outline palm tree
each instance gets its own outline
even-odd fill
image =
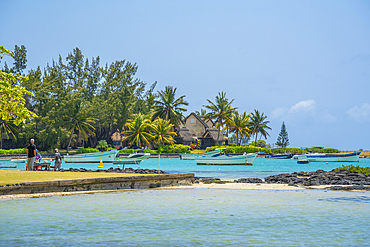
[[[151,133],[153,137],[153,141],[158,144],[161,145],[165,143],[173,144],[175,142],[174,141],[173,137],[177,135],[175,132],[171,132],[173,126],[174,125],[170,124],[170,120],[165,120],[161,118],[157,118],[152,124]]]
[[[182,112],[184,112],[188,109],[181,107],[189,105],[184,99],[185,95],[182,96],[176,99],[175,95],[177,88],[173,88],[172,86],[166,86],[164,91],[158,91],[159,96],[159,100],[154,100],[154,114],[152,120],[154,120],[159,117],[163,119],[168,120],[176,127],[178,127],[181,121],[182,116]]]
[[[87,133],[91,134],[91,135],[95,136],[95,133],[92,131],[96,129],[91,125],[94,123],[99,119],[87,117],[87,115],[86,106],[82,103],[76,103],[73,108],[72,111],[71,117],[66,117],[64,118],[65,126],[71,133],[67,147],[67,151],[70,146],[75,129],[76,130],[80,132],[83,136],[85,141],[87,140]]]
[[[0,134],[1,142],[0,149],[2,149],[3,143],[3,132],[8,140],[9,138],[9,134],[14,138],[12,139],[16,140],[17,127],[12,120],[0,120]]]
[[[126,135],[124,139],[124,140],[128,140],[130,145],[134,144],[139,147],[143,146],[144,144],[148,144],[153,137],[154,136],[149,133],[151,127],[151,123],[150,118],[148,115],[144,115],[140,113],[139,113],[135,116],[135,120],[131,120],[129,119],[125,125],[127,129],[127,130],[123,131],[122,134]]]
[[[206,100],[210,103],[209,104],[204,106],[211,111],[210,113],[206,114],[206,116],[204,117],[211,119],[215,119],[216,126],[218,123],[218,128],[219,130],[217,139],[219,139],[219,136],[220,130],[224,125],[227,118],[231,116],[236,109],[236,108],[231,107],[232,102],[233,103],[234,99],[232,99],[229,103],[229,101],[226,97],[226,93],[224,92],[219,92],[215,102],[216,103],[214,103],[208,99]]]
[[[250,129],[248,128],[249,124],[249,120],[250,114],[246,114],[246,111],[241,114],[238,113],[238,111],[235,111],[231,118],[228,118],[227,121],[230,131],[235,132],[236,139],[237,143],[237,145],[240,145],[242,138],[247,137],[249,137],[250,133]]]
[[[206,116],[207,112],[206,114],[206,109],[203,109],[203,107],[200,111],[199,113],[199,111],[195,111],[195,114],[199,116],[203,116],[201,117]]]
[[[258,134],[260,133],[262,138],[263,135],[266,140],[268,135],[269,136],[270,136],[267,131],[267,129],[271,130],[272,129],[268,126],[266,125],[271,121],[266,121],[264,120],[268,117],[264,115],[264,113],[261,114],[258,110],[255,109],[254,112],[251,113],[251,118],[250,127],[252,135],[254,134],[255,136],[255,144],[256,146]]]

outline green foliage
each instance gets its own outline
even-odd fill
[[[295,148],[277,148],[275,149],[271,149],[270,153],[286,153],[303,154],[307,152],[307,151],[303,149]]]
[[[26,90],[26,88],[22,84],[29,79],[28,78],[17,73],[13,74],[8,72],[0,71],[0,120],[14,120],[14,123],[17,125],[25,121],[29,121],[33,117],[37,117],[37,115],[30,111],[25,107],[26,102],[24,96],[27,95],[32,95],[32,93]],[[4,55],[8,55],[14,58],[16,53],[7,50],[2,46],[0,46],[0,62]]]
[[[181,96],[177,99],[175,96],[177,88],[173,88],[172,86],[166,86],[164,91],[158,91],[159,99],[154,101],[154,110],[153,119],[161,118],[166,120],[170,120],[170,123],[177,127],[178,127],[181,121],[183,111],[184,113],[187,109],[182,106],[187,106],[188,104],[184,99],[185,95]]]
[[[271,129],[267,124],[270,122],[265,120],[268,117],[263,114],[265,113],[260,113],[259,111],[255,109],[254,112],[251,113],[251,116],[250,129],[253,136],[254,133],[255,137],[255,142],[257,142],[258,133],[259,134],[261,134],[266,140],[268,135],[269,136],[267,129],[271,130]]]
[[[229,116],[226,121],[230,131],[235,133],[236,141],[236,145],[240,145],[243,138],[248,137],[249,137],[251,132],[249,128],[248,129],[249,124],[249,120],[250,114],[247,114],[245,111],[241,114],[238,113],[238,111],[235,111],[230,118]]]
[[[95,148],[80,148],[74,153],[78,154],[85,153],[92,153],[99,152],[99,150]]]
[[[108,143],[104,140],[100,140],[97,145],[96,148],[101,149],[107,149],[108,147]]]
[[[137,152],[143,149],[121,149],[120,148],[119,153],[132,153]],[[146,153],[155,153],[155,151],[148,149],[147,149],[142,150]]]
[[[351,164],[352,165],[346,165],[348,166],[341,165],[343,166],[335,169],[333,170],[336,172],[340,172],[338,171],[344,170],[353,172],[362,173],[366,175],[367,176],[369,176],[370,174],[370,167],[360,167],[359,165],[355,166]]]
[[[157,153],[190,153],[190,146],[186,145],[179,144],[176,144],[172,145],[163,145],[158,147]]]
[[[272,147],[265,142],[267,141],[262,140],[258,140],[257,143],[254,141],[252,141],[251,145],[258,147],[266,148],[270,148]]]
[[[206,152],[215,150],[220,148],[223,147],[225,148],[224,152],[227,153],[250,153],[263,152],[268,153],[271,151],[267,148],[257,147],[250,145],[249,146],[245,145],[240,145],[242,146],[219,146],[207,147]]]
[[[280,133],[279,134],[276,144],[279,147],[284,147],[284,148],[288,146],[289,146],[289,141],[288,134],[286,130],[286,127],[284,121],[283,121]]]
[[[26,154],[26,148],[21,148],[17,149],[11,149],[7,150],[3,149],[0,149],[0,154]]]
[[[330,148],[325,148],[320,151],[323,153],[339,153],[339,150],[338,149]]]

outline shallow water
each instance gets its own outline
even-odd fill
[[[330,162],[327,164],[323,162],[312,162],[308,164],[297,164],[296,161],[288,159],[269,159],[257,158],[252,166],[237,165],[233,166],[216,166],[196,165],[195,160],[181,160],[177,158],[161,158],[160,165],[161,170],[171,173],[193,173],[198,177],[213,177],[225,180],[231,180],[250,177],[265,178],[269,176],[284,173],[289,173],[303,171],[315,171],[320,169],[328,171],[341,166],[350,164],[370,167],[370,159],[362,159],[358,162]],[[139,165],[131,164],[125,165],[125,168],[129,167],[136,168],[158,169],[158,159],[151,158],[143,161]],[[62,168],[66,169],[73,168],[84,168],[96,170],[99,164],[95,163],[91,164],[81,163],[66,163],[62,162]],[[25,163],[19,164],[17,168],[8,170],[25,170]],[[104,164],[105,169],[112,167],[117,169],[118,165],[108,164]]]
[[[265,191],[222,189],[170,189],[168,190],[150,190],[43,198],[8,200],[0,200],[0,246],[116,246],[269,246],[365,246],[369,244],[370,237],[368,233],[370,217],[370,197],[368,193],[354,192],[327,192],[315,190],[285,191]]]

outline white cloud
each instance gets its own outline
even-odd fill
[[[314,109],[315,101],[311,99],[312,100],[302,101],[298,102],[298,103],[291,107],[288,113],[293,113],[297,112],[308,111]]]
[[[286,110],[283,108],[278,108],[274,109],[271,113],[271,119],[276,119],[281,117],[285,115]]]
[[[337,120],[336,117],[331,114],[326,110],[324,111],[322,111],[320,112],[318,118],[320,119],[318,119],[319,121],[324,120],[326,122],[335,122]]]
[[[363,122],[368,121],[370,120],[370,105],[367,103],[365,103],[360,106],[361,107],[355,106],[353,107],[346,112],[346,114],[353,119],[359,122]]]

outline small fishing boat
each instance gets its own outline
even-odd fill
[[[114,161],[116,156],[119,151],[117,150],[113,150],[105,152],[90,153],[71,155],[66,155],[63,157],[65,162],[68,163],[98,163],[102,160],[104,162],[113,162]]]
[[[180,154],[180,159],[183,160],[193,160],[197,157],[209,157],[214,155],[217,154],[221,153],[224,149],[224,148],[220,149],[219,149],[203,153],[184,154]]]
[[[288,159],[292,158],[293,154],[272,154],[274,155],[269,155],[264,158],[271,159]]]
[[[150,157],[150,153],[145,153],[141,150],[138,151],[138,152],[130,154],[127,158],[130,159],[148,159]]]
[[[26,159],[12,159],[11,162],[14,163],[24,163],[28,160]]]
[[[0,164],[0,169],[3,168],[17,168],[17,164],[9,163],[2,163],[4,164]]]
[[[291,158],[294,160],[302,160],[306,159],[310,162],[358,162],[361,154],[361,152],[352,152],[354,153],[344,154],[331,154],[315,153],[311,153],[299,155],[295,155]]]
[[[302,160],[298,160],[297,163],[298,164],[308,164],[309,162],[309,160],[305,159],[300,159]]]
[[[223,153],[219,153],[221,154],[216,154],[212,156],[202,157],[199,156],[195,158],[197,165],[252,165],[257,155],[256,153],[252,153],[235,156],[229,156],[229,154]]]

